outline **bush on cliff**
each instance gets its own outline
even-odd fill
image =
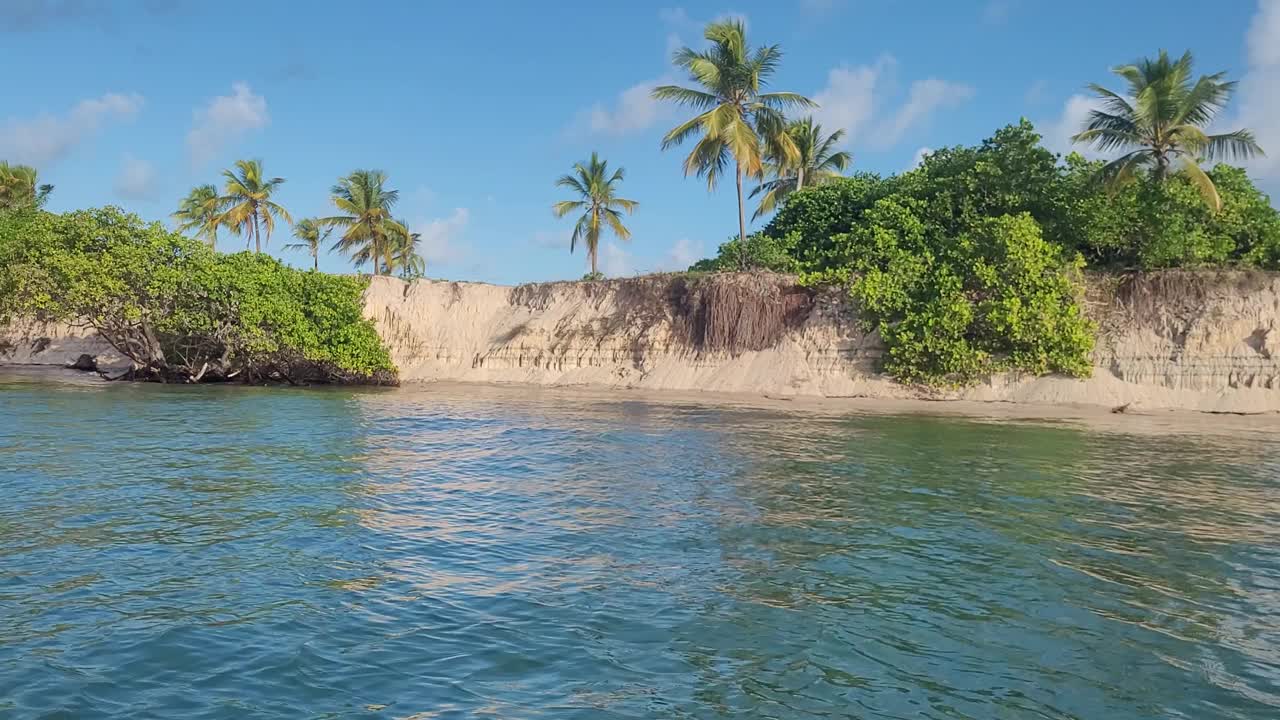
[[[1222,199],[1222,209],[1214,212],[1191,182],[1181,173],[1162,181],[1141,177],[1129,184],[1107,189],[1097,181],[1101,164],[1073,154],[1063,159],[1043,147],[1032,125],[1026,120],[998,131],[978,146],[945,148],[927,155],[917,169],[886,178],[865,172],[791,194],[761,234],[759,245],[783,248],[806,285],[846,285],[867,319],[879,330],[887,346],[886,370],[904,380],[935,382],[966,382],[994,369],[1087,373],[1090,329],[1078,305],[1078,270],[1084,265],[1107,269],[1238,266],[1280,269],[1280,215],[1241,169],[1220,165],[1209,172]],[[694,266],[715,269],[735,259],[722,248],[721,256]]]
[[[797,272],[798,264],[791,254],[795,243],[789,238],[775,238],[758,232],[746,237],[746,248],[745,253],[738,250],[741,244],[738,238],[734,237],[720,245],[716,256],[698,261],[688,269],[693,272],[708,272],[737,271],[741,269],[744,261],[747,269],[786,273]]]
[[[807,281],[854,278],[849,288],[865,323],[879,332],[887,348],[883,369],[903,381],[937,385],[966,384],[995,371],[1014,370],[1039,374],[1055,372],[1084,376],[1090,372],[1089,356],[1093,346],[1093,329],[1077,302],[1079,261],[1064,261],[1059,250],[1043,239],[1038,224],[1026,213],[981,219],[957,236],[949,236],[921,217],[919,203],[890,197],[880,200],[866,214],[864,224],[841,236],[839,252],[848,260],[847,268],[808,276]]]
[[[0,318],[18,316],[88,324],[133,364],[127,377],[172,382],[218,381],[313,383],[318,382],[395,383],[395,370],[372,325],[361,317],[362,280],[294,270],[267,256],[247,254],[217,255],[201,244],[111,207],[57,215],[38,211],[0,215]]]

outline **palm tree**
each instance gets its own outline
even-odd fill
[[[285,180],[278,177],[264,179],[261,160],[238,160],[232,169],[224,170],[223,175],[226,181],[220,204],[225,208],[220,223],[231,227],[234,233],[246,235],[246,248],[251,237],[256,252],[261,252],[263,241],[262,233],[265,229],[267,244],[274,227],[277,216],[292,224],[292,218],[284,208],[271,200],[271,196]]]
[[[1209,135],[1204,130],[1227,104],[1236,87],[1236,81],[1224,81],[1225,73],[1201,76],[1192,83],[1193,58],[1190,51],[1174,62],[1163,49],[1156,59],[1144,58],[1135,63],[1112,69],[1128,84],[1127,95],[1121,95],[1095,83],[1089,86],[1102,102],[1102,109],[1092,111],[1084,130],[1072,138],[1073,142],[1091,145],[1101,151],[1128,151],[1102,168],[1101,178],[1110,183],[1130,181],[1140,169],[1148,168],[1155,179],[1162,180],[1173,170],[1181,170],[1196,184],[1210,205],[1220,209],[1221,202],[1213,183],[1198,163],[1207,160],[1246,158],[1264,154],[1249,130]],[[1175,161],[1179,162],[1180,168],[1172,168]]]
[[[385,269],[389,275],[398,269],[401,278],[407,280],[424,276],[426,269],[426,260],[418,253],[418,244],[421,238],[420,233],[408,232],[400,232],[398,228],[407,228],[407,223],[403,220],[397,220],[396,225],[389,234],[388,240],[392,250],[391,265]]]
[[[615,197],[616,185],[625,178],[625,169],[620,167],[610,175],[606,161],[600,159],[594,151],[588,164],[576,163],[571,174],[564,175],[556,181],[556,186],[568,188],[574,191],[581,199],[561,201],[553,204],[553,213],[559,218],[581,209],[585,210],[575,224],[570,246],[571,254],[581,240],[586,245],[593,277],[597,276],[597,262],[599,242],[602,230],[606,225],[621,240],[628,240],[632,233],[623,225],[621,210],[631,214],[639,206],[636,201]]]
[[[0,210],[14,210],[28,207],[41,208],[54,187],[49,184],[38,184],[38,171],[31,166],[16,164],[12,165],[5,161],[0,161]]]
[[[318,271],[318,254],[320,245],[326,241],[333,228],[322,224],[320,220],[313,218],[304,218],[293,226],[293,236],[301,242],[284,245],[285,250],[306,250],[313,259],[313,269]]]
[[[344,228],[344,233],[334,245],[334,249],[349,254],[357,265],[374,258],[374,274],[380,274],[380,267],[390,269],[394,264],[393,251],[389,238],[394,233],[408,234],[408,230],[402,223],[392,218],[392,209],[398,200],[399,192],[385,188],[387,177],[382,170],[356,170],[339,180],[331,189],[333,205],[344,214],[321,219],[321,223],[334,227]]]
[[[740,246],[744,251],[740,259],[745,267],[745,217],[742,190],[742,176],[763,177],[765,154],[795,162],[799,153],[785,129],[783,111],[789,108],[817,107],[815,103],[800,94],[785,92],[761,93],[777,69],[782,53],[778,45],[751,49],[747,42],[744,24],[738,19],[728,19],[708,24],[703,35],[712,45],[707,51],[695,51],[687,47],[675,51],[673,64],[685,70],[698,89],[669,85],[656,87],[652,92],[654,98],[692,107],[702,112],[669,131],[662,140],[662,149],[672,147],[697,134],[702,136],[684,162],[684,175],[694,172],[706,177],[709,189],[713,189],[732,156],[736,173]]]
[[[757,186],[751,193],[751,197],[764,193],[753,216],[753,220],[774,210],[778,203],[796,189],[818,185],[838,177],[852,162],[852,155],[846,151],[835,151],[844,134],[843,129],[824,136],[822,126],[814,121],[811,116],[788,123],[786,132],[796,147],[799,156],[791,161],[786,156],[770,157],[766,163],[766,173],[774,178]]]
[[[178,232],[193,232],[196,238],[204,238],[211,248],[216,249],[217,231],[222,222],[221,199],[214,185],[206,184],[194,187],[180,203],[179,209],[171,216],[178,224]]]

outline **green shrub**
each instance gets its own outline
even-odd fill
[[[171,381],[217,380],[311,382],[395,382],[394,368],[372,325],[362,317],[363,280],[292,269],[269,256],[253,254],[219,255],[198,243],[113,208],[58,214],[36,212],[0,218],[0,317],[22,315],[89,325],[133,364],[133,377]]]
[[[784,273],[795,273],[799,266],[791,254],[794,247],[794,239],[786,237],[776,238],[760,233],[747,236],[745,259],[747,269],[761,269]],[[743,257],[739,240],[735,237],[719,246],[716,256],[698,261],[688,269],[695,272],[736,271],[742,268]]]
[[[947,385],[968,383],[995,371],[1014,370],[1040,374],[1051,372],[1088,375],[1093,342],[1092,329],[1077,303],[1079,262],[1064,262],[1058,249],[1043,239],[1038,225],[1029,214],[982,219],[953,241],[940,242],[912,205],[888,197],[869,212],[866,225],[849,235],[855,278],[850,291],[866,321],[878,330],[888,350],[883,369],[903,381]]]
[[[1025,121],[1000,130],[979,146],[945,148],[929,155],[918,168],[887,179],[865,173],[792,194],[763,232],[785,246],[804,285],[846,285],[887,345],[886,370],[903,380],[946,384],[968,382],[993,371],[1088,373],[1092,331],[1078,304],[1078,271],[1084,266],[1139,269],[1241,265],[1280,269],[1280,215],[1241,169],[1221,165],[1210,172],[1223,203],[1215,212],[1185,176],[1176,174],[1160,182],[1146,176],[1119,187],[1105,188],[1098,180],[1102,165],[1073,154],[1062,160],[1043,147],[1031,124]]]

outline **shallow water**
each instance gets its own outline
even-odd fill
[[[508,390],[313,390],[46,383],[0,374],[0,717],[370,718],[1268,718],[1280,715],[1280,449],[1269,432],[1128,434],[1085,427],[895,415],[833,416]]]

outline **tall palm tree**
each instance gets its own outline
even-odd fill
[[[837,146],[845,134],[843,129],[824,136],[822,126],[814,121],[811,116],[788,123],[786,132],[796,147],[798,155],[793,160],[783,156],[768,157],[765,172],[774,178],[760,184],[751,193],[751,197],[764,193],[753,216],[753,220],[774,210],[779,202],[796,189],[818,185],[837,177],[852,163],[852,155],[846,151],[836,151]]]
[[[12,210],[29,207],[41,208],[54,187],[49,184],[38,184],[38,171],[34,167],[0,161],[0,210]]]
[[[222,200],[213,184],[206,184],[194,187],[181,202],[178,210],[172,214],[172,218],[178,222],[178,232],[192,232],[196,238],[203,238],[211,248],[216,249],[218,227],[222,224]]]
[[[1112,68],[1128,84],[1125,96],[1097,84],[1089,86],[1102,102],[1102,109],[1092,111],[1084,130],[1072,138],[1073,142],[1091,145],[1102,151],[1127,151],[1103,167],[1101,178],[1109,182],[1123,182],[1132,179],[1140,169],[1149,169],[1156,180],[1162,180],[1173,171],[1183,171],[1198,187],[1210,205],[1219,209],[1221,202],[1212,181],[1199,165],[1201,161],[1250,157],[1263,154],[1250,131],[1243,129],[1228,133],[1209,135],[1204,131],[1228,102],[1237,85],[1235,81],[1224,81],[1225,73],[1201,76],[1193,81],[1193,58],[1190,51],[1174,62],[1163,49],[1155,59],[1144,58],[1132,64]]]
[[[708,23],[703,35],[712,45],[703,52],[684,47],[674,52],[673,63],[687,72],[697,89],[671,85],[658,86],[651,92],[654,98],[688,106],[701,111],[698,115],[670,130],[661,141],[663,150],[678,145],[694,135],[702,136],[684,162],[684,172],[706,177],[709,189],[713,189],[732,158],[736,174],[740,240],[743,253],[740,259],[745,267],[745,220],[742,187],[743,176],[763,177],[765,155],[781,156],[793,162],[799,153],[785,130],[784,110],[817,106],[814,102],[799,94],[787,92],[762,92],[777,69],[782,53],[778,45],[751,48],[748,44],[744,25],[739,19],[730,19]]]
[[[343,234],[335,244],[333,249],[349,254],[357,265],[368,259],[374,259],[374,274],[380,274],[380,269],[394,266],[392,246],[388,239],[394,233],[408,234],[408,230],[404,224],[392,218],[392,210],[399,197],[398,191],[385,188],[387,177],[382,170],[356,170],[339,180],[331,189],[333,205],[343,214],[321,219],[320,223],[344,229]]]
[[[625,169],[620,167],[610,175],[607,162],[599,158],[594,151],[588,163],[576,163],[573,167],[573,172],[560,177],[556,182],[556,186],[571,189],[581,199],[561,201],[553,204],[553,213],[559,218],[581,209],[584,211],[575,224],[570,249],[572,254],[579,242],[585,243],[589,257],[592,277],[598,276],[597,263],[599,242],[602,231],[606,226],[621,240],[629,240],[631,233],[622,222],[622,211],[630,214],[639,206],[636,201],[615,197],[616,187],[625,177]]]
[[[426,269],[426,260],[418,253],[418,244],[421,238],[420,233],[408,232],[400,232],[398,228],[407,228],[407,223],[401,219],[396,222],[397,228],[392,228],[388,238],[392,251],[391,265],[385,269],[389,275],[398,270],[401,278],[407,280],[424,276]]]
[[[283,249],[290,250],[305,250],[313,259],[313,269],[318,271],[318,253],[321,244],[325,242],[334,228],[325,225],[319,220],[315,218],[305,218],[296,223],[293,228],[293,236],[301,242],[286,244]]]
[[[265,179],[261,160],[238,160],[232,169],[224,170],[223,175],[226,181],[221,201],[224,211],[220,223],[230,226],[235,233],[246,235],[246,248],[251,238],[256,252],[260,252],[264,242],[263,233],[265,229],[267,244],[274,228],[276,219],[281,218],[290,223],[294,221],[285,209],[270,199],[272,195],[285,180],[278,177]]]

